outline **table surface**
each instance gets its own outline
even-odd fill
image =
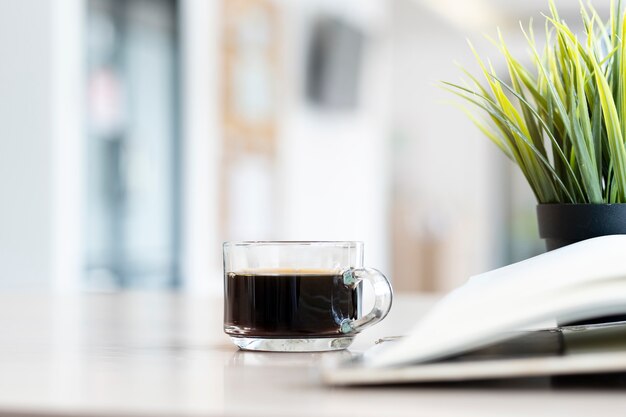
[[[382,323],[361,334],[349,351],[317,354],[305,353],[259,353],[238,351],[221,332],[221,300],[160,293],[123,293],[106,295],[87,295],[73,298],[38,295],[0,295],[0,415],[51,416],[256,416],[421,416],[511,416],[515,415],[552,416],[626,415],[626,395],[623,391],[594,389],[556,390],[536,384],[532,386],[487,386],[476,384],[437,387],[411,386],[388,388],[335,388],[322,386],[317,382],[316,373],[320,363],[331,355],[338,357],[348,356],[371,346],[378,337],[403,334],[433,303],[434,298],[423,296],[398,296],[389,317]]]

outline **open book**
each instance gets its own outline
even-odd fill
[[[615,235],[591,239],[555,250],[509,266],[472,277],[468,282],[445,297],[419,322],[406,337],[370,352],[357,364],[326,371],[324,375],[326,382],[339,384],[400,382],[465,379],[478,378],[595,372],[626,370],[626,324],[590,326],[586,329],[587,339],[593,339],[595,335],[602,335],[611,348],[604,352],[602,343],[590,343],[595,349],[585,349],[578,355],[549,354],[525,355],[523,351],[505,360],[475,354],[494,346],[505,346],[508,340],[523,340],[518,345],[533,350],[532,340],[543,340],[551,331],[562,343],[564,334],[580,332],[580,328],[568,328],[529,333],[520,333],[524,328],[554,319],[561,323],[617,314],[626,314],[626,235]],[[449,361],[465,353],[482,358],[482,361]],[[563,351],[563,345],[556,350]]]

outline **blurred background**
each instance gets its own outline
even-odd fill
[[[528,56],[518,24],[534,18],[539,36],[547,0],[240,0],[1,0],[0,5],[0,209],[0,289],[66,292],[136,289],[173,289],[194,293],[221,294],[221,242],[225,240],[290,239],[297,240],[364,240],[367,264],[387,272],[397,291],[441,292],[457,286],[474,274],[543,252],[537,233],[534,198],[515,167],[491,145],[451,102],[459,102],[438,86],[440,80],[459,82],[462,77],[455,61],[476,72],[466,37],[506,75],[502,60],[484,36],[499,27],[518,56]],[[557,1],[562,17],[579,30],[578,1]],[[608,12],[609,0],[593,2],[604,17]]]

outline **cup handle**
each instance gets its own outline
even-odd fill
[[[366,281],[371,283],[374,290],[375,298],[374,305],[371,311],[367,314],[358,319],[354,320],[346,319],[341,322],[341,332],[345,334],[357,333],[370,326],[384,319],[390,310],[392,303],[393,294],[391,286],[387,278],[378,270],[371,268],[365,268],[355,269],[351,268],[343,272],[343,282],[347,287],[355,289],[359,283]]]

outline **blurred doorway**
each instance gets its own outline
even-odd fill
[[[88,289],[101,290],[121,288],[171,288],[179,286],[179,217],[180,162],[178,98],[179,92],[178,50],[178,5],[176,0],[88,0],[86,35],[87,130],[86,249],[86,285]]]

